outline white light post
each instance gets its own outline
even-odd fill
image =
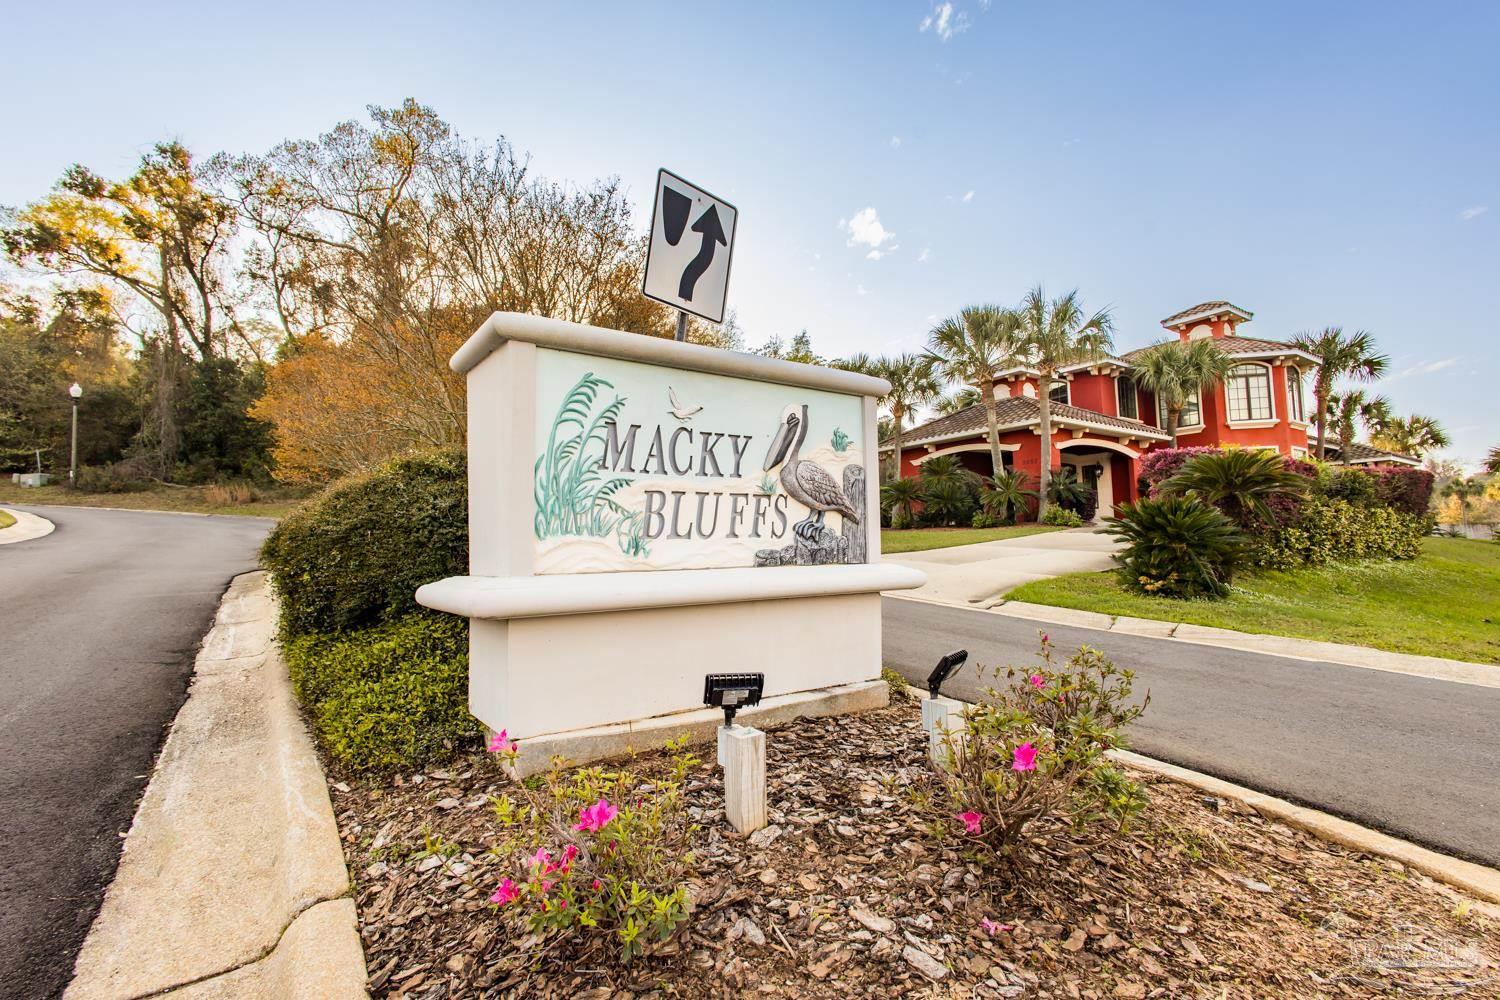
[[[76,486],[77,453],[78,403],[83,391],[81,385],[75,382],[68,389],[72,404],[72,425],[69,482],[70,487]]]

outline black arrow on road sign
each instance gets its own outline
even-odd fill
[[[692,198],[664,184],[663,188],[662,211],[664,234],[668,244],[675,247],[683,235],[692,205]]]
[[[692,231],[702,234],[702,243],[697,254],[684,270],[679,285],[679,297],[687,301],[692,301],[695,284],[710,266],[716,251],[716,245],[727,245],[727,240],[718,216],[716,205],[711,205],[692,227]]]

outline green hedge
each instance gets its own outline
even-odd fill
[[[284,641],[283,648],[294,688],[326,753],[340,765],[359,771],[385,771],[420,767],[445,760],[478,745],[483,729],[467,708],[467,621],[453,616],[424,610],[391,622],[342,634],[307,634]]]
[[[400,617],[418,609],[413,594],[424,583],[467,572],[467,485],[464,451],[454,449],[395,459],[369,472],[342,480],[283,519],[262,546],[261,561],[272,573],[281,604],[282,636],[356,629]]]
[[[1357,506],[1343,499],[1321,496],[1305,501],[1296,520],[1257,537],[1251,561],[1270,568],[1289,569],[1304,565],[1321,565],[1333,561],[1349,561],[1367,559],[1415,559],[1420,551],[1420,541],[1429,528],[1423,520],[1386,506]]]

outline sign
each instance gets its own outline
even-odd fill
[[[658,174],[650,240],[642,290],[647,297],[715,323],[723,323],[738,210],[728,203],[662,168]]]
[[[858,563],[866,562],[867,532],[863,403],[861,396],[540,348],[536,360],[534,571],[539,574]]]

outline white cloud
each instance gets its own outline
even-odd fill
[[[924,247],[919,253],[916,259],[917,263],[924,263],[928,261],[930,253],[930,248]]]
[[[841,226],[848,233],[848,246],[864,246],[873,251],[882,249],[885,244],[894,242],[895,234],[885,229],[879,219],[877,210],[873,207],[866,207],[858,212],[846,222],[841,222]],[[884,252],[889,252],[893,247],[885,247]]]
[[[976,192],[971,189],[966,192],[960,199],[962,203],[968,203],[972,201]]]
[[[1484,214],[1488,211],[1488,206],[1484,205],[1478,205],[1466,208],[1459,212],[1458,217],[1461,221],[1470,221]]]
[[[1417,376],[1431,374],[1448,369],[1456,365],[1459,359],[1455,358],[1448,358],[1438,360],[1424,361],[1403,370],[1397,377]]]
[[[935,4],[930,13],[919,23],[919,32],[931,31],[943,42],[950,40],[953,36],[968,29],[969,21],[967,14],[956,10],[954,3],[949,0]]]
[[[892,148],[899,148],[902,143],[901,137],[892,135],[889,140],[889,143]]]

